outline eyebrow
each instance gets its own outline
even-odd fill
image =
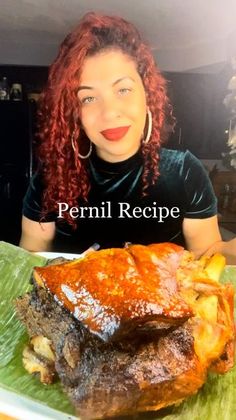
[[[126,76],[121,78],[120,78],[115,81],[112,85],[113,86],[114,86],[125,79],[128,79],[133,81],[134,82],[136,81],[132,78],[128,76]],[[81,86],[79,87],[77,92],[78,92],[84,89],[90,89],[88,90],[94,89],[94,87],[88,86]]]

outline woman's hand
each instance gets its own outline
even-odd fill
[[[228,264],[236,265],[236,237],[228,241],[223,241],[217,242],[214,244],[207,250],[206,255],[210,256],[216,253],[220,253],[224,255],[226,258],[227,265]]]
[[[183,231],[187,247],[187,249],[193,252],[196,258],[198,258],[203,255],[211,256],[216,253],[220,253],[224,255],[226,259],[227,264],[236,264],[236,237],[231,240],[226,242],[222,240],[218,224],[217,215],[209,218],[203,219],[189,219],[185,218],[183,222]]]

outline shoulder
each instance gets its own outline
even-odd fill
[[[43,180],[40,171],[37,171],[32,177],[30,181],[29,185],[24,197],[22,209],[23,215],[30,219],[35,221],[39,221],[40,219],[40,214],[42,206],[42,199],[44,188]]]
[[[166,147],[161,147],[160,150],[160,160],[166,160],[177,161],[182,160],[186,152],[178,150],[165,148]]]
[[[40,191],[44,189],[43,176],[41,170],[37,170],[33,175],[30,181],[31,188],[32,187],[36,189]]]
[[[202,164],[197,157],[192,154],[189,150],[184,151],[167,149],[168,148],[161,148],[160,153],[160,172],[171,170],[172,174],[174,172],[178,172],[180,176],[185,178],[185,175],[190,171],[194,173],[201,172],[206,172]]]
[[[173,150],[162,147],[160,150],[159,157],[159,167],[161,175],[164,172],[171,170],[172,172],[175,171],[181,171],[185,157],[185,152],[177,150]]]

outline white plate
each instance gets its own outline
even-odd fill
[[[78,417],[73,416],[51,408],[39,402],[34,401],[29,398],[4,389],[0,387],[0,420],[1,420],[1,412],[14,417],[20,420],[78,420]],[[35,254],[43,256],[46,258],[51,259],[58,257],[63,257],[68,259],[72,259],[79,258],[82,254],[59,253],[47,252],[38,252]]]
[[[43,404],[34,401],[26,397],[18,395],[15,393],[4,389],[0,389],[0,412],[14,417],[20,420],[78,420],[78,418],[71,415],[67,415],[59,411],[53,409]],[[1,420],[1,413],[0,418]]]
[[[56,252],[36,252],[35,254],[42,256],[46,258],[51,259],[59,257],[63,257],[67,259],[73,259],[81,257],[82,254],[63,253]]]

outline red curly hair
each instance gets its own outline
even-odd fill
[[[153,120],[152,134],[148,144],[142,144],[141,148],[144,164],[144,168],[142,177],[144,194],[150,183],[154,184],[159,174],[158,169],[159,156],[157,152],[165,137],[165,120],[170,125],[174,124],[174,119],[172,115],[172,108],[169,102],[166,91],[166,82],[156,65],[149,47],[142,41],[139,33],[133,25],[122,18],[115,16],[106,16],[91,12],[83,17],[79,24],[65,39],[61,45],[57,58],[50,67],[47,86],[41,96],[38,114],[39,135],[40,143],[38,153],[39,159],[41,163],[45,188],[43,200],[42,222],[44,216],[50,212],[58,210],[58,202],[67,202],[69,207],[78,206],[78,200],[87,201],[90,185],[86,161],[78,158],[78,146],[83,152],[83,147],[86,142],[84,133],[81,128],[80,119],[80,105],[77,95],[81,71],[85,58],[107,49],[118,49],[128,55],[135,61],[138,73],[141,77],[146,93],[147,104],[152,114]],[[75,228],[77,223],[67,213],[64,218]],[[76,150],[74,151],[71,144],[72,132],[78,140],[75,145]],[[153,178],[148,177],[151,172]]]

